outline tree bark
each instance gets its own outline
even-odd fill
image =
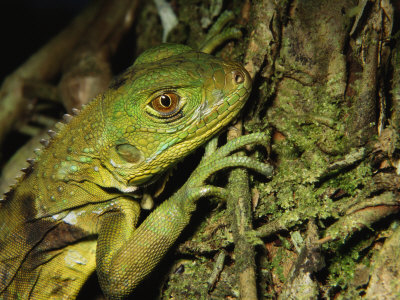
[[[297,0],[219,1],[213,0],[169,1],[179,24],[168,33],[163,28],[156,5],[149,1],[125,1],[115,5],[105,0],[85,11],[64,31],[31,57],[4,82],[0,91],[0,141],[7,147],[5,137],[20,129],[19,123],[29,123],[26,112],[27,105],[41,104],[42,98],[68,98],[71,75],[74,95],[103,89],[108,84],[114,56],[127,31],[136,31],[135,37],[128,36],[136,46],[136,55],[150,47],[160,43],[163,36],[170,42],[184,43],[196,48],[204,41],[208,30],[224,10],[232,10],[236,18],[230,25],[240,29],[244,36],[217,49],[217,56],[242,62],[253,78],[253,92],[243,113],[243,133],[263,131],[271,136],[270,146],[245,149],[246,154],[271,163],[275,169],[273,177],[268,180],[256,174],[240,170],[233,171],[229,181],[236,198],[228,200],[227,208],[219,201],[203,201],[182,238],[153,275],[138,288],[135,297],[150,299],[196,299],[200,297],[212,299],[298,299],[337,298],[352,299],[357,297],[394,299],[400,292],[399,236],[400,184],[400,43],[398,38],[400,7],[394,0]],[[161,199],[178,188],[185,178],[169,181]],[[226,173],[219,173],[214,179],[219,185],[228,182]],[[73,98],[63,103],[67,112],[76,104]],[[82,60],[89,52],[96,63],[85,64]],[[65,60],[70,53],[70,63],[63,69],[60,60]],[[60,114],[60,106],[54,104],[52,116]],[[92,82],[87,79],[87,74],[100,78]],[[127,65],[132,61],[132,54],[124,58]],[[193,168],[191,161],[183,161],[185,167]],[[42,117],[49,112],[36,109]],[[2,157],[1,166],[10,158]],[[58,84],[55,92],[49,85]],[[115,17],[111,22],[108,12]]]

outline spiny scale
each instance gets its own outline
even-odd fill
[[[30,172],[35,161],[35,159],[34,158],[30,158],[26,160],[29,164],[29,166],[21,169],[22,174],[21,175],[16,177],[16,182],[10,186],[8,191],[4,193],[0,199],[0,201],[4,201],[4,199],[8,196],[9,196],[13,189],[17,188],[17,183],[21,181],[24,177],[24,175]],[[68,123],[72,120],[73,116],[69,114],[65,114],[63,117],[63,122],[57,122],[54,127],[59,131],[64,127],[66,123]],[[58,133],[56,131],[49,129],[47,133],[51,139],[55,137]],[[41,139],[40,142],[45,148],[49,146],[50,141],[46,139]],[[38,158],[41,154],[43,149],[38,148],[33,150],[33,151]],[[71,112],[75,115],[79,114],[80,110],[73,108]]]
[[[24,173],[28,173],[30,170],[30,168],[28,167],[24,168],[23,168],[20,170]],[[16,179],[19,179],[21,177],[16,177]]]
[[[51,138],[54,138],[56,136],[56,132],[53,130],[48,130],[47,133]]]
[[[11,194],[12,190],[15,186],[16,185],[11,185],[10,184],[9,189],[8,191],[4,193],[4,196],[9,196]]]
[[[35,152],[36,156],[40,156],[42,152],[42,150],[38,148],[36,149],[34,149],[34,154]]]
[[[18,180],[16,177],[17,181],[13,183],[10,183],[7,190],[7,191],[3,192],[5,193],[0,194],[0,204],[1,202],[1,201],[5,201],[12,193],[17,186]]]
[[[15,177],[15,179],[14,183],[10,184],[7,191],[2,194],[4,195],[1,195],[0,202],[5,200],[6,198],[10,196],[13,191],[17,186],[18,183],[24,178],[24,174],[20,174],[20,175]],[[21,170],[24,171],[24,170],[25,169]]]
[[[72,120],[73,116],[69,114],[64,114],[63,117],[63,121],[66,123],[68,123]]]
[[[49,143],[49,141],[45,139],[41,139],[40,142],[44,147],[48,147]]]
[[[59,122],[58,121],[55,125],[55,127],[58,131],[60,130],[68,123],[73,119],[73,116],[69,114],[64,114],[63,117],[63,122],[65,123]],[[46,139],[41,139],[40,142],[46,149],[49,145],[50,141]],[[56,131],[52,130],[48,130],[47,133],[50,137],[50,138],[54,138],[56,135],[57,134]],[[34,151],[39,157],[40,153],[36,153],[41,150],[39,149],[35,149]],[[73,109],[74,114],[80,111],[76,109]]]
[[[62,130],[65,125],[66,124],[70,122],[73,118],[73,116],[69,114],[64,114],[63,117],[63,122],[57,122],[54,126],[54,128],[58,131]],[[41,139],[40,142],[46,149],[49,145],[50,141],[46,139]],[[48,130],[47,133],[50,137],[50,138],[54,138],[57,134],[58,133],[54,130]],[[38,148],[34,150],[34,153],[39,157],[43,150]],[[74,115],[78,114],[80,110],[73,108],[72,111]],[[31,164],[33,164],[34,160],[35,159],[28,159],[27,161]]]

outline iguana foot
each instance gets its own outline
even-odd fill
[[[240,30],[236,28],[232,27],[224,28],[227,23],[235,19],[233,12],[229,11],[224,11],[217,20],[212,26],[206,36],[205,40],[199,48],[202,52],[211,54],[217,47],[221,45],[228,40],[237,39],[241,38],[242,34]]]
[[[269,137],[263,133],[255,133],[236,138],[227,142],[225,145],[217,149],[212,154],[208,148],[208,150],[198,166],[181,189],[176,193],[180,193],[184,192],[185,196],[180,199],[184,199],[185,203],[190,203],[190,211],[194,209],[195,202],[202,197],[209,196],[216,196],[220,198],[226,198],[228,192],[226,189],[210,185],[206,183],[208,178],[215,173],[223,169],[237,167],[244,167],[255,171],[267,177],[272,176],[273,168],[271,165],[263,163],[249,157],[232,154],[231,153],[240,149],[247,145],[254,144],[265,144],[269,141]],[[212,139],[210,148],[214,148],[216,144]]]

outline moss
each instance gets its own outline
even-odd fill
[[[354,272],[356,264],[357,264],[358,254],[353,251],[344,256],[342,255],[337,255],[334,260],[329,269],[329,273],[330,275],[328,280],[330,287],[339,287],[344,290],[354,277]]]
[[[329,290],[333,291],[342,290],[346,290],[346,295],[359,296],[361,291],[358,286],[353,283],[356,275],[357,266],[363,266],[364,269],[370,267],[370,258],[371,254],[366,251],[371,245],[374,239],[371,235],[371,238],[367,238],[359,241],[350,247],[344,245],[340,242],[329,243],[329,250],[333,255],[328,263],[328,271],[329,275],[327,279],[328,283],[327,285]]]
[[[373,182],[372,177],[372,173],[371,166],[366,162],[362,162],[361,164],[351,170],[342,173],[333,178],[325,183],[324,182],[324,186],[328,185],[331,187],[343,190],[344,191],[351,196],[354,196],[362,191],[362,193],[367,194],[371,191]]]
[[[285,261],[287,256],[286,253],[285,249],[282,247],[278,249],[273,258],[270,265],[271,270],[276,274],[281,282],[284,282],[286,279],[284,272],[284,268],[283,261]],[[283,239],[281,239],[281,241],[286,241]]]
[[[342,57],[337,57],[329,66],[330,74],[321,85],[304,71],[304,64],[308,64],[306,60],[290,61],[290,67],[282,54],[278,62],[277,71],[274,78],[277,94],[273,95],[267,85],[263,85],[261,94],[275,97],[271,107],[267,110],[268,114],[260,128],[270,127],[278,138],[273,138],[271,147],[272,153],[271,157],[276,163],[275,173],[271,181],[257,184],[261,199],[256,211],[257,218],[268,217],[268,221],[277,220],[288,228],[299,227],[306,223],[308,219],[318,219],[325,222],[339,217],[335,209],[330,209],[334,204],[333,191],[341,191],[341,200],[351,199],[353,197],[369,195],[373,189],[371,168],[368,161],[361,163],[326,176],[329,166],[337,160],[342,160],[344,155],[351,151],[351,143],[345,131],[347,117],[351,112],[343,98],[346,74],[340,64]],[[359,252],[362,247],[358,246],[348,250],[344,249],[337,253],[333,249],[331,260],[328,265],[329,283],[332,289],[346,289],[348,283],[354,276],[355,265],[363,260]],[[271,270],[282,282],[284,279],[282,266],[283,250],[272,255]],[[292,40],[283,41],[283,51],[290,51]],[[343,240],[337,244],[338,250],[343,244]],[[290,214],[290,210],[296,210],[297,214]],[[324,222],[319,222],[320,227],[324,226]]]
[[[185,299],[183,298],[190,299],[200,298],[201,294],[201,289],[205,289],[204,284],[205,263],[204,259],[200,259],[196,260],[184,260],[178,261],[177,266],[179,265],[181,272],[175,272],[170,275],[169,282],[169,286],[164,293],[164,298],[168,299],[172,298]],[[200,289],[196,289],[195,287],[201,287]]]
[[[191,260],[182,260],[177,262],[176,266],[179,266],[180,272],[175,272],[171,274],[168,283],[168,287],[163,294],[163,299],[205,299],[209,297],[212,299],[223,299],[229,297],[237,298],[238,294],[235,279],[235,271],[233,266],[225,266],[224,270],[212,291],[212,293],[208,294],[209,287],[207,283],[211,276],[214,266],[214,262],[206,258],[199,257],[199,258]]]
[[[272,214],[274,219],[282,215],[285,210],[301,207],[311,207],[323,214],[324,203],[332,200],[322,196],[329,187],[341,189],[350,195],[355,195],[360,189],[371,183],[371,171],[367,164],[358,166],[352,170],[346,170],[337,177],[326,180],[321,178],[331,163],[350,150],[350,143],[344,131],[345,125],[342,121],[349,109],[343,103],[342,81],[346,74],[335,72],[328,79],[328,84],[308,83],[311,78],[301,70],[303,63],[296,65],[296,62],[290,66],[291,70],[299,80],[283,78],[278,87],[279,92],[272,107],[268,111],[268,117],[260,127],[271,126],[284,137],[273,141],[271,148],[273,157],[277,159],[275,174],[271,181],[258,186],[261,193],[261,197],[268,205],[260,204],[259,216]],[[268,94],[267,86],[263,86],[262,93]],[[282,65],[288,64],[284,61],[280,61]],[[341,69],[332,66],[333,70]],[[283,49],[287,49],[284,44]]]

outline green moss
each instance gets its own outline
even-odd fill
[[[238,298],[238,293],[236,285],[236,274],[234,266],[230,266],[226,265],[211,293],[208,292],[209,289],[208,282],[212,274],[215,262],[211,261],[207,258],[198,257],[197,259],[189,260],[187,259],[178,261],[175,266],[180,266],[181,272],[172,272],[168,281],[168,288],[163,293],[163,299],[206,299],[207,297],[211,297],[211,299],[224,299],[228,297]]]
[[[370,267],[370,254],[365,250],[370,247],[374,240],[372,236],[370,239],[367,238],[360,241],[351,247],[344,247],[341,242],[334,242],[329,244],[329,251],[334,254],[328,263],[328,285],[329,289],[337,291],[337,289],[346,290],[347,295],[359,296],[361,290],[356,290],[358,287],[353,284],[353,281],[358,264],[367,268]]]
[[[283,263],[282,262],[287,260],[287,256],[286,251],[284,247],[280,247],[275,254],[271,262],[270,261],[269,269],[275,273],[278,277],[281,282],[283,282],[287,279],[284,275]],[[286,239],[281,239],[282,242]]]
[[[330,273],[329,280],[329,285],[332,289],[332,287],[340,287],[341,289],[345,289],[350,281],[354,278],[354,272],[356,264],[356,261],[358,257],[356,253],[353,252],[346,256],[339,255],[335,257],[335,261],[332,264],[329,269],[330,270],[329,275]]]
[[[364,194],[368,194],[373,187],[371,185],[373,184],[372,177],[372,173],[371,166],[365,161],[360,164],[354,168],[345,172],[339,174],[323,184],[324,188],[328,186],[333,188],[340,189],[351,196],[354,196],[362,191]]]
[[[328,84],[321,85],[311,80],[307,75],[300,71],[303,65],[294,63],[290,66],[292,72],[303,81],[284,78],[279,84],[278,93],[273,105],[268,111],[268,121],[259,127],[271,126],[284,137],[272,142],[272,156],[277,159],[275,174],[271,181],[258,186],[261,193],[261,197],[266,204],[260,203],[259,216],[272,214],[272,219],[280,217],[287,210],[304,207],[312,207],[319,214],[330,217],[324,213],[324,205],[330,205],[331,199],[323,196],[327,189],[332,188],[341,189],[350,195],[354,195],[371,182],[371,171],[366,163],[350,170],[344,170],[342,174],[336,174],[330,179],[323,179],[323,175],[333,161],[339,159],[350,150],[350,144],[344,130],[345,126],[342,122],[343,118],[348,112],[347,106],[343,104],[343,79],[346,75],[336,71],[328,79]],[[263,86],[262,94],[269,94],[268,86]],[[283,40],[283,50],[288,48],[284,45],[290,41]],[[329,67],[333,70],[341,70],[333,66]],[[284,60],[279,63],[285,65]]]

